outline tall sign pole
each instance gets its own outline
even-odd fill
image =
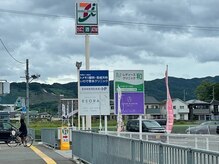
[[[90,39],[89,41],[89,35],[86,34],[85,37],[85,54],[86,66],[86,70],[89,70],[90,68],[90,41],[89,43]],[[91,129],[91,116],[86,116],[86,128],[87,130]]]
[[[76,0],[76,7],[75,27],[76,25],[75,31],[76,35],[85,35],[85,57],[86,63],[85,61],[86,66],[86,70],[89,70],[90,68],[90,50],[89,35],[98,35],[98,4],[94,2],[77,2]],[[91,116],[86,116],[86,127],[87,129],[91,129]],[[82,116],[82,123],[84,119],[84,116]]]

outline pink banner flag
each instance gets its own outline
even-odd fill
[[[167,96],[166,106],[167,114],[167,118],[166,129],[167,133],[171,133],[173,128],[174,120],[174,115],[172,101],[169,90],[168,81],[168,66],[167,66],[165,74],[165,80],[166,84]]]

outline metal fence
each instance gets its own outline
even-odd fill
[[[78,131],[72,131],[72,153],[84,161],[94,164],[156,164],[219,164],[219,153],[196,149],[180,146],[173,145],[160,142],[147,141],[136,139],[119,136],[113,136],[109,135]]]
[[[45,144],[55,148],[58,148],[59,146],[58,137],[57,133],[58,135],[58,129],[56,128],[45,128],[41,129],[41,141]]]
[[[32,136],[35,141],[35,129],[31,128],[28,128],[28,134]]]
[[[212,135],[192,134],[172,134],[174,133],[169,134],[163,133],[164,134],[150,133],[142,133],[142,137],[140,137],[140,134],[136,132],[122,132],[118,133],[114,131],[108,131],[107,134],[109,135],[120,136],[130,138],[138,139],[142,138],[142,140],[151,141],[161,141],[170,144],[174,145],[185,146],[193,148],[207,150],[219,152],[219,135]],[[105,134],[105,132],[100,132],[101,134]]]

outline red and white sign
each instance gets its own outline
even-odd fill
[[[84,34],[97,35],[98,33],[98,4],[94,2],[78,2],[80,3],[76,3],[76,15],[75,20],[76,28],[75,33],[78,34]]]

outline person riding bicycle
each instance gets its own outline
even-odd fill
[[[20,126],[19,130],[20,134],[19,136],[21,139],[21,140],[23,144],[27,135],[27,128],[23,118],[21,118],[20,121]]]

